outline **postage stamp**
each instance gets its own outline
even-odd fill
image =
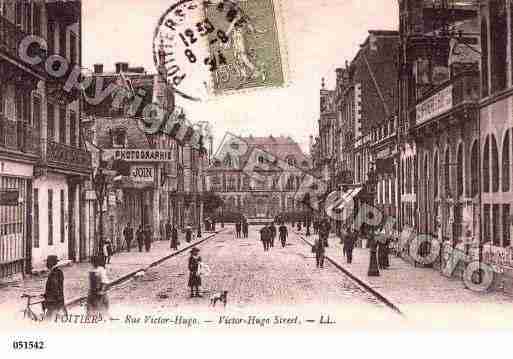
[[[154,32],[153,47],[154,62],[160,73],[176,90],[177,94],[189,100],[204,100],[210,96],[224,94],[247,89],[266,87],[279,87],[285,84],[285,77],[282,56],[282,48],[278,31],[278,10],[273,0],[182,0],[175,3],[162,15]]]

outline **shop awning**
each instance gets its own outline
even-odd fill
[[[344,209],[347,205],[349,203],[362,191],[363,187],[359,187],[351,188],[343,194],[339,204],[333,209],[338,210],[340,211]]]

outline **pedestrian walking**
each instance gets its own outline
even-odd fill
[[[282,223],[279,228],[280,239],[282,246],[282,248],[285,248],[286,244],[286,241],[288,236],[288,232],[287,228],[284,223]]]
[[[273,248],[274,246],[275,239],[277,234],[277,228],[274,223],[275,222],[272,222],[269,228],[270,230],[270,247]]]
[[[171,236],[170,245],[171,249],[177,250],[180,243],[179,244],[178,235],[178,231],[174,224],[171,229]]]
[[[168,220],[165,226],[165,239],[169,241],[171,240],[172,230],[172,226],[169,220]]]
[[[185,234],[186,238],[186,242],[189,243],[192,241],[192,229],[191,225],[189,225],[186,227]]]
[[[299,233],[302,229],[302,225],[300,221],[298,221],[297,224],[297,230]]]
[[[45,320],[50,321],[54,321],[56,314],[60,311],[64,311],[66,315],[67,313],[65,306],[63,289],[64,287],[64,275],[62,271],[58,266],[58,257],[55,255],[49,255],[47,258],[46,265],[50,272],[46,281],[45,292],[43,295],[44,300],[42,304],[43,308],[45,311]]]
[[[216,222],[214,218],[212,221],[212,231],[214,231],[215,233],[216,229]]]
[[[152,240],[152,231],[150,225],[146,225],[144,232],[144,243],[146,252],[150,252],[151,248]]]
[[[318,237],[315,242],[314,245],[314,250],[316,258],[316,267],[318,268],[322,268],[324,267],[325,247],[324,240],[320,237]]]
[[[131,248],[131,245],[133,238],[134,233],[130,223],[129,221],[123,231],[123,235],[125,239],[125,242],[127,246],[127,252],[130,252]]]
[[[136,233],[136,238],[138,245],[139,252],[141,252],[143,251],[144,235],[144,231],[142,225],[140,225],[137,230]]]
[[[197,297],[202,297],[199,292],[199,289],[201,285],[201,276],[198,274],[201,261],[201,257],[199,255],[199,248],[192,248],[190,258],[189,256],[188,268],[190,273],[189,276],[188,285],[190,289],[190,298]]]
[[[382,269],[387,269],[389,266],[389,249],[388,247],[389,243],[389,239],[384,235],[386,234],[380,234],[376,236],[377,244],[378,256],[378,260],[379,268]]]
[[[243,234],[244,238],[248,238],[249,226],[247,220],[244,220],[243,225]]]
[[[108,315],[109,309],[109,302],[106,290],[110,281],[107,276],[107,272],[105,267],[105,263],[100,256],[93,256],[92,259],[93,270],[89,274],[89,290],[87,300],[87,315],[105,319]]]
[[[236,229],[236,238],[240,238],[241,236],[241,222],[239,221],[237,221],[235,225]]]
[[[260,231],[260,235],[264,250],[264,251],[268,251],[269,249],[269,241],[270,231],[267,226],[264,226]]]
[[[103,242],[102,250],[103,252],[103,257],[105,258],[105,262],[106,264],[110,264],[110,261],[113,254],[113,250],[111,241],[109,239],[105,239]]]
[[[346,260],[348,264],[352,263],[354,245],[355,245],[357,238],[356,231],[351,230],[351,231],[346,234],[344,238],[344,247],[345,251],[344,255],[346,256]]]

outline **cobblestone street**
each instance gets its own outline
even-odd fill
[[[310,313],[317,316],[323,313],[336,314],[338,319],[362,320],[376,318],[375,313],[380,313],[380,317],[400,319],[397,315],[360,287],[336,268],[328,263],[323,270],[315,267],[315,258],[308,246],[295,235],[291,235],[284,249],[276,240],[275,247],[268,252],[264,252],[257,231],[260,227],[250,227],[249,239],[235,239],[233,227],[227,227],[226,231],[214,237],[200,246],[202,260],[211,268],[211,274],[203,278],[203,298],[189,298],[187,261],[189,254],[184,253],[148,271],[143,278],[136,279],[121,285],[110,292],[111,314],[123,320],[128,313],[140,312],[167,315],[171,313],[196,313],[204,312],[208,315],[223,309],[208,307],[211,293],[223,290],[228,290],[228,304],[224,312],[232,314],[237,313],[242,314],[263,309],[267,312],[283,310],[298,313]]]

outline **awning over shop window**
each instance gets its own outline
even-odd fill
[[[335,210],[342,211],[347,205],[349,203],[362,191],[363,187],[356,187],[350,189],[343,194],[341,199],[340,200],[340,204],[335,207]]]

